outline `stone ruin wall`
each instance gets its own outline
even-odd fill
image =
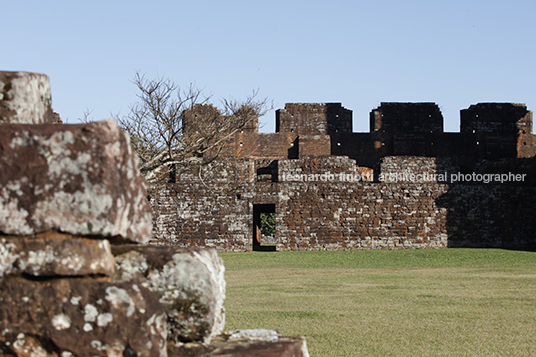
[[[236,251],[252,250],[253,228],[253,205],[275,204],[277,250],[320,250],[426,248],[449,247],[496,247],[526,249],[534,249],[534,223],[533,217],[535,187],[507,186],[456,185],[425,183],[314,183],[291,182],[238,185],[225,183],[202,185],[195,184],[169,185],[167,191],[151,192],[152,204],[160,210],[155,212],[153,243],[186,246],[203,246]]]
[[[169,184],[165,190],[151,191],[150,198],[154,211],[153,244],[169,244],[183,246],[207,246],[222,250],[254,250],[254,211],[256,206],[271,205],[275,206],[277,250],[316,250],[425,248],[440,247],[498,247],[518,249],[536,249],[536,241],[532,233],[535,229],[531,213],[534,208],[536,175],[534,162],[535,148],[532,130],[532,113],[523,106],[501,103],[477,104],[461,112],[462,122],[460,133],[443,133],[443,119],[437,105],[430,103],[385,103],[371,112],[371,133],[351,133],[351,111],[336,104],[288,104],[276,114],[277,133],[265,134],[249,129],[237,135],[219,160],[202,169],[203,184],[199,180],[199,174],[182,174],[177,184]],[[354,175],[363,171],[361,166],[375,173],[372,181],[343,182],[339,179],[324,183],[319,176],[315,182],[304,182],[288,179],[289,175],[322,173]],[[525,174],[524,180],[504,183],[450,182],[451,175],[461,172],[483,174]],[[429,175],[426,179],[398,182],[396,173]],[[440,177],[429,182],[433,174],[445,173],[446,180]]]

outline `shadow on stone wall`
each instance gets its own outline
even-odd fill
[[[479,172],[475,173],[501,175],[509,175],[509,181],[484,183],[468,182],[450,184],[448,191],[436,200],[437,206],[446,209],[446,227],[449,247],[494,248],[499,248],[536,251],[536,221],[534,217],[536,206],[536,159],[519,159],[506,165],[501,165],[497,163],[481,166]]]

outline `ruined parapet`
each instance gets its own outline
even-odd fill
[[[252,130],[244,130],[233,137],[222,152],[224,157],[248,158],[293,159],[314,156],[345,155],[370,167],[378,167],[380,158],[387,156],[468,157],[476,160],[508,158],[530,158],[536,155],[536,138],[532,133],[532,114],[523,104],[495,103],[480,103],[461,111],[461,133],[444,133],[442,114],[438,104],[432,103],[384,102],[370,113],[370,133],[352,133],[352,112],[338,103],[286,103],[284,109],[276,110],[276,133],[262,134]]]
[[[298,157],[302,158],[310,156],[331,156],[331,137],[328,135],[300,135],[297,140],[298,144]]]
[[[352,111],[342,107],[341,103],[286,103],[285,108],[276,111],[276,132],[293,132],[305,135],[319,135],[334,134],[340,132],[352,133]]]
[[[396,134],[414,134],[437,133],[443,132],[443,117],[437,104],[433,103],[413,103],[391,102],[384,102],[377,108],[372,111],[370,115],[370,131],[386,132]]]
[[[370,132],[368,142],[374,137],[374,151],[373,155],[379,157],[397,155],[424,156],[433,156],[437,146],[438,137],[443,133],[443,118],[439,107],[434,103],[406,103],[388,102],[382,104],[370,113]]]
[[[480,155],[489,158],[499,158],[508,157],[529,158],[536,155],[536,142],[533,132],[533,113],[526,108],[525,104],[507,103],[480,103],[472,105],[467,109],[461,111],[461,119],[460,130],[462,134],[473,134],[475,146],[481,146]]]
[[[25,124],[35,124],[52,123],[53,117],[53,113],[51,107],[51,96],[50,85],[48,76],[39,73],[19,72],[12,72],[0,71],[0,123]]]
[[[469,106],[471,107],[460,111],[461,119],[460,132],[465,133],[483,133],[501,136],[506,136],[515,135],[521,133],[532,133],[532,112],[528,111],[525,104],[507,103],[480,103]]]

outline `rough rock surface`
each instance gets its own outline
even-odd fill
[[[0,71],[0,123],[37,124],[52,123],[51,94],[49,79],[48,76],[39,73],[19,72],[12,72]]]
[[[85,357],[98,356],[132,356],[145,357],[166,356],[166,322],[165,313],[155,297],[149,290],[134,283],[112,283],[86,279],[62,279],[51,282],[39,283],[20,278],[5,278],[0,289],[0,354],[15,354],[20,346],[33,346],[34,353],[27,356],[47,356],[36,352],[43,350],[52,355]]]
[[[40,125],[6,124],[0,125],[0,167],[9,169],[0,171],[0,233],[11,235],[29,235],[50,230],[56,230],[75,235],[111,237],[120,237],[134,242],[143,243],[149,240],[152,226],[151,209],[146,198],[145,182],[137,167],[137,156],[133,153],[128,135],[121,130],[113,120],[80,125]]]
[[[223,262],[214,249],[132,246],[120,246],[113,249],[110,244],[145,243],[150,239],[152,214],[146,195],[144,179],[137,169],[137,157],[132,151],[129,138],[113,121],[76,125],[53,125],[62,120],[50,109],[50,90],[47,76],[30,73],[0,72],[0,357],[167,357],[169,352],[174,356],[308,356],[304,338],[282,338],[275,330],[236,331],[223,335],[225,286]]]
[[[85,276],[94,275],[113,276],[115,269],[115,262],[111,250],[109,242],[105,240],[90,239],[54,232],[47,232],[38,235],[17,237],[8,236],[0,237],[0,278],[9,275],[23,275],[41,277],[68,276]]]
[[[269,330],[260,329],[256,330],[238,330],[223,334],[213,339],[211,344],[192,343],[171,345],[168,346],[168,353],[169,357],[209,357],[213,356],[238,357],[247,357],[251,356],[262,357],[309,357],[306,341],[304,337],[283,338],[277,331]]]
[[[116,260],[116,281],[136,281],[154,292],[166,310],[168,317],[168,340],[174,342],[200,341],[208,343],[212,337],[218,335],[222,332],[225,321],[224,307],[225,291],[224,268],[222,260],[214,249],[183,248],[159,246],[120,246],[111,248]]]

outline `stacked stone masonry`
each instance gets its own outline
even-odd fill
[[[112,120],[80,125],[61,125],[51,114],[49,80],[45,75],[32,73],[0,72],[0,211],[0,357],[64,357],[123,356],[127,357],[204,356],[309,356],[304,337],[284,338],[275,331],[259,330],[233,331],[223,335],[225,319],[224,301],[225,295],[224,265],[215,249],[147,246],[152,226],[152,216],[144,180],[137,167],[137,158],[131,147],[129,138]]]
[[[176,183],[150,190],[149,194],[154,213],[152,244],[211,247],[224,251],[244,251],[264,248],[257,233],[256,211],[275,212],[276,230],[275,244],[277,250],[320,250],[461,247],[499,247],[517,249],[536,249],[534,220],[536,172],[535,168],[536,142],[532,130],[532,113],[522,104],[498,103],[480,103],[461,111],[460,133],[444,132],[442,113],[436,103],[383,103],[370,113],[370,133],[352,133],[352,112],[337,103],[315,104],[293,103],[276,112],[276,133],[258,133],[257,123],[237,134],[228,142],[219,159],[204,167],[187,172],[178,173]]]

